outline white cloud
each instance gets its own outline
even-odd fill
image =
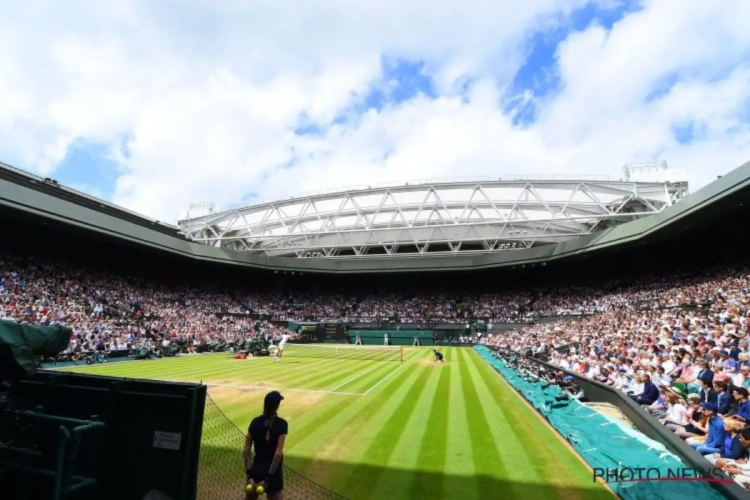
[[[108,2],[76,0],[63,3],[35,1],[0,4],[0,160],[50,175],[77,139],[109,145],[120,167],[113,201],[163,220],[177,220],[191,201],[213,200],[224,207],[241,201],[252,192],[263,198],[334,187],[423,178],[483,175],[575,173],[619,175],[622,163],[662,159],[688,171],[694,189],[750,158],[747,103],[750,96],[750,33],[741,23],[750,17],[750,4],[744,0],[711,3],[700,0],[653,0],[608,30],[595,24],[566,38],[557,49],[560,92],[534,100],[540,115],[535,123],[519,128],[499,105],[528,51],[528,41],[533,32],[566,23],[566,16],[584,0],[561,0],[432,2],[427,9],[422,1],[210,2],[204,0]],[[383,55],[423,62],[440,95],[436,100],[422,96],[356,117],[349,108],[375,86],[390,87],[382,78],[380,62]],[[695,123],[695,141],[680,145],[672,128]],[[293,133],[299,122],[322,124],[321,136],[300,136]],[[660,84],[673,80],[679,83],[655,99],[648,98]],[[331,126],[334,117],[349,110],[349,121]],[[467,96],[458,91],[468,77],[473,82]],[[129,155],[120,154],[125,139]]]

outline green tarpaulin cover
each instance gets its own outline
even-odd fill
[[[18,368],[22,369],[27,374],[32,374],[36,372],[36,355],[53,356],[67,348],[73,331],[69,328],[58,326],[36,326],[19,324],[13,321],[0,320],[0,348],[9,352],[12,359],[5,362],[14,361]]]
[[[476,346],[475,350],[513,387],[525,397],[573,447],[584,460],[594,469],[617,470],[623,467],[640,467],[659,470],[661,477],[669,477],[669,471],[683,470],[687,467],[661,444],[646,437],[617,421],[609,418],[575,400],[558,401],[554,398],[562,392],[559,387],[541,382],[529,382],[514,368],[499,359],[493,357],[490,350],[484,346]],[[608,484],[622,500],[666,500],[685,499],[720,500],[725,497],[705,482],[669,481],[656,482],[636,481]]]

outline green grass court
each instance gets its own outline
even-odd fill
[[[335,358],[289,357],[276,364],[269,357],[234,361],[228,353],[195,355],[167,359],[80,366],[68,370],[97,375],[206,383],[211,397],[238,428],[245,430],[251,419],[261,413],[262,398],[268,390],[279,389],[286,398],[279,413],[290,423],[284,464],[320,484],[352,499],[399,498],[502,498],[583,500],[614,498],[604,486],[593,482],[591,472],[511,387],[470,348],[441,348],[448,362],[438,366],[432,361],[430,348],[405,348],[405,362]],[[241,450],[227,450],[227,456],[237,456],[237,476],[241,476]]]

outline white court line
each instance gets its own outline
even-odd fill
[[[303,361],[299,362],[291,361],[284,361],[285,358],[282,357],[281,362],[273,366],[286,366],[284,369],[284,373],[295,372],[294,371],[315,369],[317,367],[326,365],[330,362],[330,358],[313,359],[313,361],[307,362]],[[357,368],[350,368],[352,369],[342,370],[343,373],[357,372]],[[293,365],[290,368],[285,368],[291,365]],[[291,358],[295,360],[300,358]]]
[[[354,377],[344,382],[332,389],[331,390],[332,392],[350,383],[380,367],[383,366],[383,362],[366,371],[357,375]],[[384,362],[387,363],[389,362]]]
[[[400,366],[388,374],[374,385],[362,394],[362,396],[365,396],[385,381],[396,373],[408,363],[402,361],[401,366]]]
[[[47,368],[43,368],[44,370],[57,371],[61,371],[76,368],[78,369],[83,368],[89,368],[109,366],[115,365],[118,366],[122,363],[131,363],[139,362],[137,363],[172,360],[185,359],[207,356],[213,356],[221,354],[229,354],[225,352],[210,352],[212,353],[190,354],[184,354],[168,357],[144,359],[137,360],[133,359],[104,363],[98,363],[74,365],[63,366],[61,367],[55,366]]]
[[[343,392],[339,391],[323,390],[297,389],[298,388],[275,388],[267,386],[240,385],[230,384],[208,383],[210,384],[204,384],[209,387],[219,387],[242,388],[253,389],[276,390],[280,392],[284,391],[317,393],[326,394],[337,394],[353,396],[363,396],[364,394],[359,393]]]

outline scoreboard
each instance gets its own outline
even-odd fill
[[[345,338],[346,332],[346,324],[342,323],[324,323],[319,325],[318,330],[318,336],[320,340],[327,341],[341,341]]]

